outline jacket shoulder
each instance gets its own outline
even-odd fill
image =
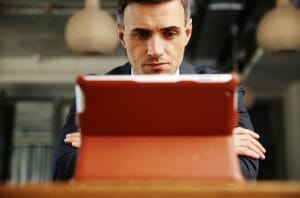
[[[106,73],[106,75],[118,75],[127,74],[131,74],[131,67],[129,63],[126,64],[118,67],[117,67]]]

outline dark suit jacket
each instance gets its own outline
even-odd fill
[[[77,149],[68,144],[64,144],[64,139],[67,133],[79,131],[75,123],[75,116],[76,112],[75,105],[75,100],[73,100],[67,117],[64,125],[61,131],[56,144],[54,153],[53,174],[53,180],[66,180],[70,179],[73,175],[75,167],[76,161]],[[239,158],[242,172],[246,179],[256,179],[258,171],[258,160],[253,159],[248,157],[240,156]],[[238,107],[239,119],[238,126],[252,130],[253,128],[248,113],[247,113],[243,103],[243,98],[244,92],[240,84],[238,94]],[[180,68],[180,74],[209,74],[216,73],[216,71],[208,67],[204,66],[197,66],[199,67],[192,66],[185,62],[183,62]],[[131,75],[131,65],[128,63],[123,66],[118,67],[107,73],[107,74],[112,75]]]

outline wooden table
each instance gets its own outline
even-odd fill
[[[264,182],[240,184],[228,183],[219,183],[187,182],[181,182],[145,181],[141,182],[133,181],[129,181],[125,182],[99,182],[95,183],[85,182],[78,182],[47,184],[34,184],[18,185],[0,185],[0,198],[53,198],[103,198],[173,198],[181,197],[188,198],[197,197],[212,198],[230,197],[237,198],[252,198],[287,197],[300,198],[300,182]]]

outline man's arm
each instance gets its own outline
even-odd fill
[[[262,145],[257,141],[259,135],[253,132],[254,130],[249,116],[244,105],[243,97],[245,93],[241,84],[240,84],[238,88],[238,109],[239,117],[238,128],[234,129],[233,135],[235,146],[234,144],[237,154],[239,155],[241,170],[245,178],[249,180],[254,180],[257,178],[259,167],[259,159],[265,159],[264,153],[266,152]]]
[[[75,105],[75,99],[73,99],[68,115],[66,119],[65,124],[60,132],[60,133],[55,146],[53,160],[53,179],[54,181],[61,180],[67,180],[72,178],[74,171],[76,163],[76,161],[77,149],[70,144],[65,144],[65,139],[68,133],[74,132],[78,131],[75,121],[76,108]]]

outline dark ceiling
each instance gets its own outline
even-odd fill
[[[266,0],[262,1],[258,0],[208,0],[206,1],[196,1],[196,11],[193,17],[194,23],[194,36],[191,43],[190,55],[193,60],[201,59],[204,60],[215,60],[215,65],[224,70],[231,70],[234,64],[241,71],[256,49],[255,34],[256,25],[261,17],[265,12],[267,10],[274,6],[274,0]]]

